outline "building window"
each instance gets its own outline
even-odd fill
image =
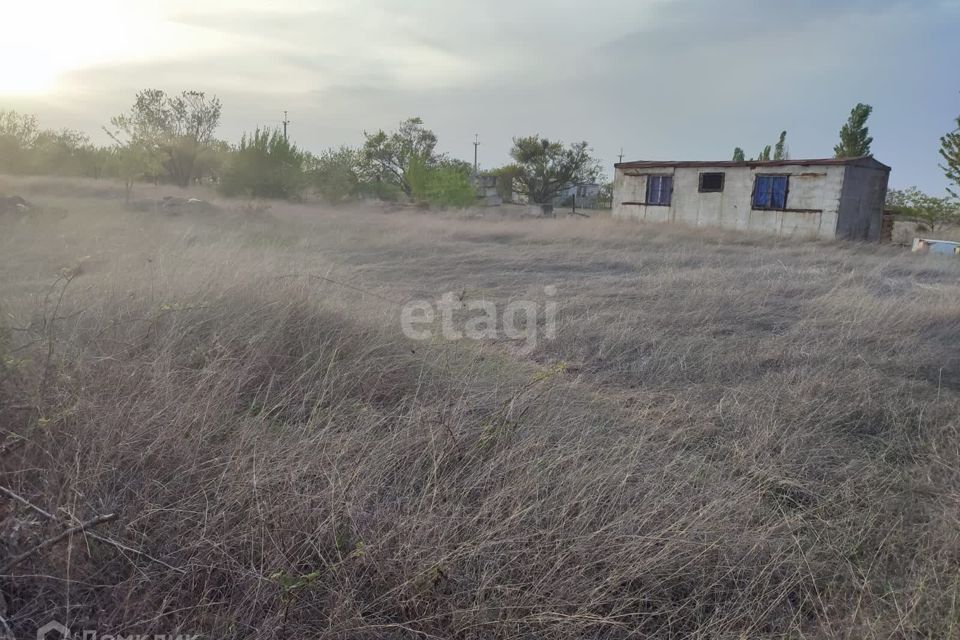
[[[788,188],[788,176],[782,175],[758,175],[755,180],[752,204],[754,209],[785,209],[786,207]]]
[[[650,175],[647,182],[646,204],[653,205],[669,206],[671,204],[672,186],[672,176],[668,175]]]
[[[705,172],[699,174],[699,192],[722,192],[724,187],[724,182],[725,174],[722,172]]]

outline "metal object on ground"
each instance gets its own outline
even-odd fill
[[[916,237],[913,241],[912,250],[915,253],[921,253],[926,254],[931,253],[936,254],[960,256],[960,242],[933,239]]]

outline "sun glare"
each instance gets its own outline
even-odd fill
[[[14,96],[43,94],[51,90],[55,85],[57,74],[56,70],[37,63],[33,61],[12,60],[4,54],[4,59],[0,61],[0,95],[7,95]]]
[[[116,63],[144,57],[157,43],[157,25],[163,23],[154,3],[123,2],[115,0],[92,0],[81,3],[74,0],[36,0],[4,6],[0,11],[0,22],[19,27],[7,31],[0,41],[0,95],[38,95],[52,92],[66,73],[85,67]]]

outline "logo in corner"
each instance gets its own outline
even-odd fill
[[[55,620],[50,622],[37,629],[36,636],[36,640],[69,640],[71,637],[71,633],[68,627],[61,623]]]

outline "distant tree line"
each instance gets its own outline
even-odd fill
[[[93,145],[85,133],[69,129],[41,129],[35,117],[6,110],[0,110],[0,172],[11,174],[50,174],[98,178],[110,175],[117,176],[120,168],[107,147]]]
[[[931,196],[923,192],[915,186],[904,189],[888,189],[885,206],[887,210],[920,223],[931,230],[936,230],[945,226],[950,226],[960,224],[960,203],[953,194],[942,197]]]
[[[751,161],[785,160],[790,158],[786,142],[787,131],[782,131],[775,145],[766,145],[761,151],[756,158],[751,158]],[[735,147],[732,160],[736,162],[746,162],[745,151],[740,147]]]
[[[0,109],[0,173],[53,175],[119,179],[125,183],[128,197],[138,181],[185,186],[200,182],[212,184],[227,196],[297,199],[312,193],[333,204],[360,198],[413,201],[442,206],[467,206],[476,200],[470,164],[437,151],[438,138],[419,117],[408,118],[392,131],[364,132],[364,143],[357,148],[342,146],[314,154],[300,148],[276,128],[256,128],[234,145],[216,137],[223,107],[219,99],[195,90],[170,95],[160,89],[138,91],[129,110],[110,119],[104,130],[112,143],[95,145],[85,133],[69,129],[42,129],[34,116]],[[601,180],[602,170],[587,142],[565,144],[536,135],[513,138],[510,163],[489,172],[498,176],[503,196],[517,195],[530,203],[547,203],[567,187]],[[889,205],[920,218],[943,220],[956,214],[960,189],[960,116],[955,129],[941,137],[941,166],[951,185],[945,198],[933,198],[914,188],[890,192]],[[834,151],[837,158],[870,156],[872,140],[866,123],[872,112],[871,105],[856,104],[842,128]],[[782,130],[776,143],[764,147],[754,160],[788,159],[787,132]],[[745,151],[737,146],[732,157],[736,161],[746,161]]]
[[[439,206],[465,207],[477,201],[470,164],[437,151],[438,137],[417,117],[407,118],[393,131],[364,132],[364,143],[358,148],[343,146],[314,154],[300,148],[276,128],[258,128],[243,135],[236,146],[216,137],[223,107],[219,99],[198,91],[184,91],[173,96],[161,90],[149,89],[138,92],[129,110],[112,118],[103,129],[111,143],[95,145],[85,133],[68,129],[42,130],[34,116],[0,109],[0,173],[52,175],[118,179],[124,182],[128,201],[136,184],[146,182],[184,187],[198,183],[212,184],[226,196],[298,199],[311,193],[333,204],[361,198],[405,200]],[[584,141],[567,146],[535,136],[515,138],[509,165],[491,171],[499,176],[505,192],[520,194],[531,202],[547,202],[564,188],[599,177],[599,164]]]
[[[199,181],[219,182],[234,148],[213,135],[219,124],[221,107],[218,98],[208,98],[201,92],[184,92],[176,97],[157,90],[139,92],[129,112],[113,117],[104,129],[112,144],[95,145],[85,133],[69,129],[40,129],[35,116],[0,109],[0,173],[122,179],[126,183],[128,195],[134,183],[142,181],[173,184],[184,187]]]

